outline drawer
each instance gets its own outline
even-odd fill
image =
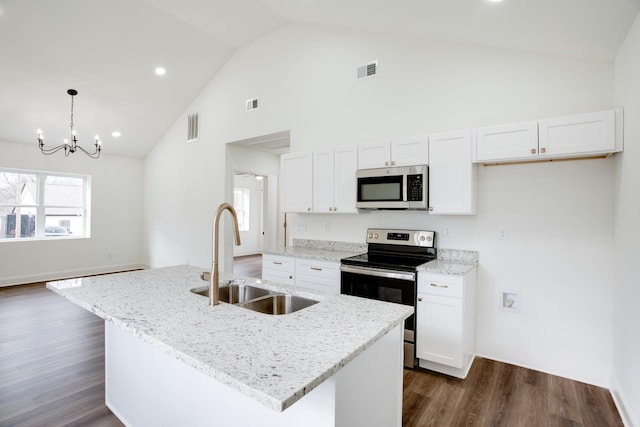
[[[263,255],[262,266],[263,270],[267,269],[271,270],[287,272],[293,274],[295,270],[295,258],[286,256],[272,255]]]
[[[294,285],[295,280],[295,276],[293,272],[289,272],[267,268],[263,268],[262,273],[262,279],[265,280],[272,281],[278,283],[290,285]]]
[[[449,297],[459,298],[463,298],[464,282],[464,278],[462,277],[444,275],[419,273],[418,278],[418,293]]]
[[[303,275],[316,278],[340,282],[340,264],[335,262],[323,261],[308,259],[297,258],[295,267],[296,275]]]

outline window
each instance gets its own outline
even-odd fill
[[[32,171],[21,171],[0,169],[0,240],[13,240],[38,238],[83,237],[89,237],[89,195],[90,177],[86,176],[51,173]]]
[[[238,217],[239,231],[250,231],[250,190],[246,188],[234,188],[234,208],[236,211]]]

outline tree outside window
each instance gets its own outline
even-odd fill
[[[0,169],[0,240],[7,240],[35,238],[70,237],[88,237],[88,199],[90,178],[86,176],[67,175],[30,171],[20,171]]]

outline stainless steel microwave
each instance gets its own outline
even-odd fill
[[[396,167],[358,170],[356,174],[357,180],[357,200],[356,207],[362,209],[428,209],[428,165],[417,165],[416,166]]]

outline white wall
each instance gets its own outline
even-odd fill
[[[35,142],[31,145],[24,144],[0,142],[0,167],[91,175],[91,237],[82,239],[16,241],[12,242],[0,242],[0,286],[49,280],[88,274],[114,271],[142,266],[142,174],[143,160],[108,155],[103,153],[100,159],[90,159],[80,152],[65,158],[63,152],[48,157],[40,153]]]
[[[637,330],[640,323],[640,311],[637,306],[640,301],[640,291],[638,271],[640,232],[638,217],[640,210],[640,201],[638,187],[640,180],[640,80],[640,17],[637,17],[634,24],[618,54],[615,64],[615,92],[616,102],[625,107],[625,152],[616,158],[615,227],[615,268],[613,343],[613,372],[612,381],[614,396],[626,406],[629,425],[640,426],[640,335]]]
[[[423,41],[380,34],[302,26],[288,26],[238,51],[188,110],[201,112],[202,138],[198,146],[184,146],[184,116],[170,131],[146,160],[147,233],[149,262],[156,266],[181,263],[188,257],[209,264],[210,238],[206,236],[213,207],[223,200],[224,143],[290,128],[292,151],[296,151],[478,126],[613,108],[613,63],[511,52],[436,41]],[[601,385],[609,384],[611,362],[613,213],[614,159],[480,168],[479,215],[472,217],[430,217],[423,213],[402,212],[370,213],[350,216],[292,215],[289,221],[290,237],[313,238],[363,242],[367,226],[386,226],[433,229],[439,233],[445,225],[451,227],[451,238],[439,240],[440,247],[480,250],[477,335],[477,351],[486,356]],[[522,314],[510,314],[497,311],[497,291],[510,288],[522,292]],[[379,62],[379,77],[356,82],[356,67],[376,58]],[[248,114],[244,112],[244,100],[258,96],[261,108]],[[192,225],[177,229],[171,220],[187,214]],[[509,227],[509,241],[497,241],[498,227]],[[296,222],[307,222],[306,232],[297,231]],[[324,223],[329,221],[330,233],[324,232]],[[184,184],[190,185],[191,193],[183,191]]]

